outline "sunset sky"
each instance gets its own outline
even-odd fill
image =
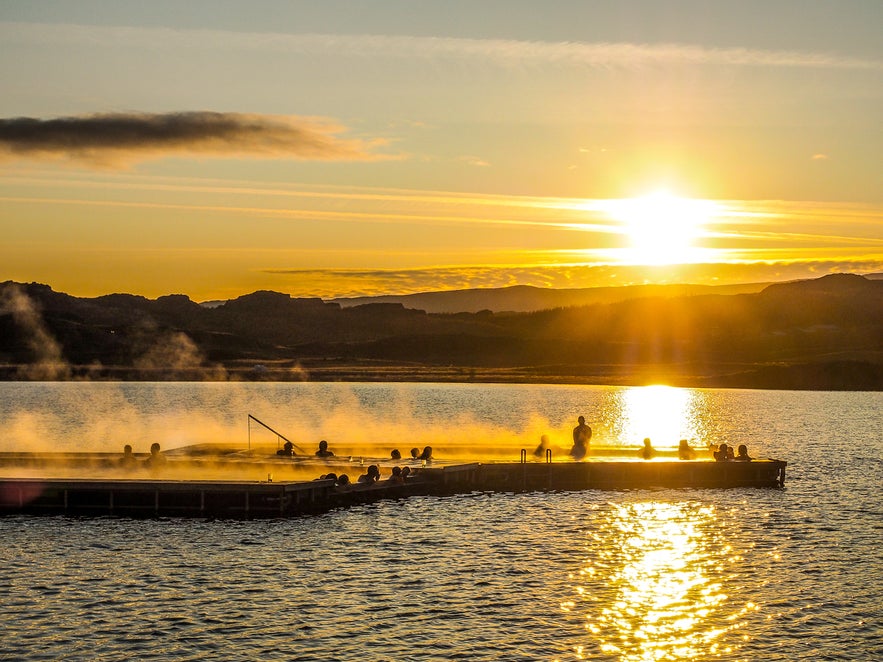
[[[589,287],[651,282],[733,283],[815,277],[834,272],[883,273],[883,4],[880,0],[608,1],[338,1],[30,1],[0,3],[0,281],[41,282],[79,297],[124,291],[152,297],[181,292],[198,301],[229,298],[261,289],[325,298],[520,284],[554,287]]]

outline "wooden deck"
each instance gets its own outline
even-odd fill
[[[240,518],[273,518],[312,514],[382,499],[402,498],[415,495],[442,495],[477,492],[499,492],[654,489],[659,488],[771,488],[784,486],[786,462],[777,460],[759,460],[751,462],[727,462],[656,460],[647,462],[630,461],[469,463],[417,468],[405,484],[382,481],[370,486],[355,485],[344,488],[336,487],[333,480],[267,482],[140,479],[0,478],[0,514],[15,514],[83,516]]]

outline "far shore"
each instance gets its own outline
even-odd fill
[[[389,365],[366,362],[350,364],[318,361],[314,365],[304,364],[255,363],[248,366],[237,365],[148,370],[123,366],[66,366],[52,370],[44,366],[0,364],[0,381],[14,382],[31,381],[174,382],[333,382],[476,383],[623,386],[665,385],[688,388],[737,388],[770,390],[863,391],[883,391],[883,371],[875,364],[842,361],[820,364],[731,365],[717,374],[696,374],[666,366],[642,366],[629,370],[621,366],[577,366],[565,371],[562,366],[507,368],[447,366]]]

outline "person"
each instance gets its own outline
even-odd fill
[[[316,457],[333,457],[334,453],[328,450],[328,442],[325,440],[320,440],[318,449],[315,454]]]
[[[738,453],[734,460],[737,461],[749,462],[754,459],[748,455],[747,446],[744,444],[740,444],[738,447]]]
[[[166,457],[160,454],[160,444],[155,442],[150,446],[150,455],[144,462],[145,466],[154,469],[156,469],[163,465],[166,461]]]
[[[652,447],[650,438],[646,438],[642,441],[644,445],[640,452],[641,457],[645,460],[651,460],[655,455],[655,451]]]
[[[732,446],[727,446],[727,447],[726,451],[727,455],[726,459],[729,461],[733,461],[735,458],[734,451]]]
[[[378,466],[373,464],[368,467],[366,474],[361,475],[357,480],[358,483],[363,484],[371,485],[375,483],[379,480],[380,476],[380,472]]]
[[[350,480],[348,474],[343,473],[338,476],[337,481],[337,487],[344,488],[348,488],[350,485]]]
[[[402,468],[399,466],[394,466],[392,469],[391,475],[387,482],[397,484],[401,484],[405,481],[402,475]]]
[[[541,435],[540,443],[535,450],[533,454],[535,458],[541,459],[545,457],[546,451],[550,448],[550,444],[549,440],[548,435]]]
[[[426,462],[432,462],[432,446],[425,446],[422,452],[419,457],[420,460]]]
[[[401,454],[399,450],[394,448],[391,452],[391,459],[394,460],[400,460],[401,458]]]
[[[684,460],[691,460],[695,458],[695,452],[689,445],[687,439],[681,439],[679,443],[678,451],[678,455],[679,459]]]
[[[285,456],[290,457],[294,455],[293,448],[293,443],[287,440],[282,449],[277,450],[276,454],[279,456]]]
[[[576,460],[581,460],[586,456],[589,450],[589,445],[592,435],[591,427],[586,424],[584,416],[578,416],[578,424],[573,430],[573,445],[569,454]]]
[[[408,477],[409,477],[411,473],[411,469],[409,466],[406,466],[402,467],[401,472],[402,482],[405,482]]]
[[[727,461],[731,458],[728,457],[730,450],[726,443],[721,443],[718,450],[713,452],[713,456],[716,461]]]
[[[420,451],[419,448],[415,447],[410,450],[410,453],[412,460],[418,460],[420,455]]]
[[[129,444],[124,445],[124,451],[123,456],[120,461],[120,466],[127,469],[133,468],[137,463],[137,461],[133,453],[133,447]]]

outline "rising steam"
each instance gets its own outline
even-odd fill
[[[13,319],[24,335],[27,345],[34,355],[32,363],[18,367],[18,376],[23,379],[44,381],[51,380],[63,380],[71,377],[71,368],[64,358],[61,346],[45,326],[40,312],[37,306],[17,284],[6,284],[0,291],[0,313],[12,314]]]

